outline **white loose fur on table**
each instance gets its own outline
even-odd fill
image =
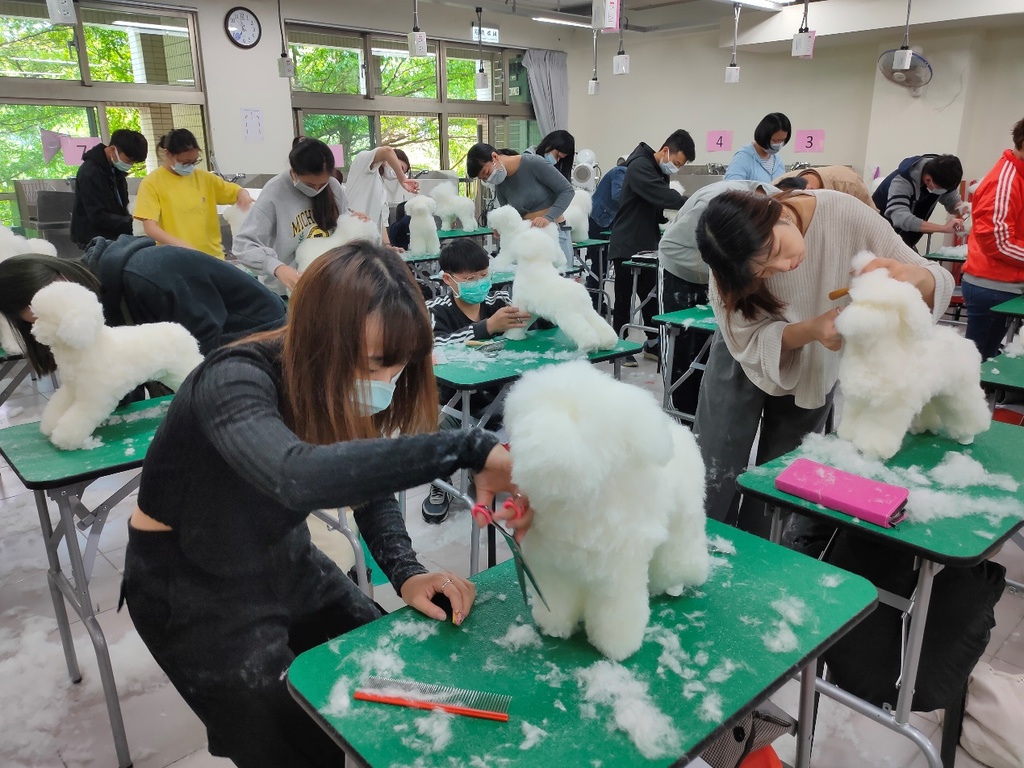
[[[528,497],[535,514],[532,526],[523,541],[523,552],[549,607],[533,596],[532,614],[543,634],[568,639],[582,621],[589,641],[602,653],[613,660],[625,659],[640,648],[650,615],[649,595],[679,595],[684,587],[705,583],[709,569],[704,510],[704,465],[693,435],[663,412],[653,394],[603,374],[586,361],[575,361],[527,372],[512,388],[505,403],[504,423],[509,432],[514,482]]]
[[[56,281],[37,292],[30,305],[35,318],[31,332],[37,340],[51,349],[61,376],[62,385],[47,403],[40,424],[41,431],[56,447],[67,450],[92,447],[91,434],[115,409],[121,399],[139,385],[148,381],[157,381],[176,391],[185,378],[203,359],[194,337],[181,325],[166,322],[111,328],[105,326],[101,303],[92,291],[74,282]]]
[[[477,227],[474,201],[470,198],[459,195],[454,183],[440,183],[429,194],[436,203],[435,215],[441,220],[441,229],[446,230],[455,229],[454,225],[457,220],[464,230],[471,230]]]
[[[521,310],[543,318],[558,326],[580,349],[587,352],[613,348],[619,339],[611,326],[594,310],[589,293],[584,286],[559,274],[556,265],[564,263],[563,255],[557,241],[553,241],[539,229],[530,227],[528,231],[517,233],[512,242],[504,244],[503,251],[518,265],[512,285],[512,303]],[[525,328],[507,330],[504,335],[506,339],[525,339]]]
[[[48,241],[36,238],[30,239],[16,234],[9,228],[0,225],[0,262],[17,255],[38,254],[57,257],[56,246]],[[10,326],[4,319],[0,317],[0,346],[9,354],[23,353],[22,345]]]
[[[487,218],[487,224],[497,233],[500,247],[499,255],[492,261],[492,271],[511,271],[516,263],[516,252],[512,247],[515,240],[519,235],[532,231],[541,232],[558,246],[558,230],[556,225],[550,224],[544,227],[535,227],[530,222],[523,219],[515,208],[511,206],[502,206],[489,212]],[[566,265],[566,260],[559,246],[559,260],[554,264],[557,268],[564,269]]]
[[[981,357],[974,344],[947,326],[937,326],[919,291],[911,284],[893,279],[885,268],[859,274],[875,256],[864,251],[853,259],[854,276],[850,289],[851,302],[838,316],[834,325],[844,339],[838,377],[845,401],[837,433],[867,455],[888,460],[898,451],[906,432],[942,432],[966,445],[972,442],[975,435],[987,430],[992,420],[980,382]]]
[[[407,251],[410,256],[420,256],[437,254],[440,250],[440,243],[433,214],[437,204],[431,197],[424,195],[419,195],[406,202],[406,212],[410,217],[410,243]]]

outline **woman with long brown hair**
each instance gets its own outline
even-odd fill
[[[479,502],[493,503],[494,493],[512,489],[510,460],[495,436],[481,429],[436,432],[437,397],[431,362],[432,336],[427,310],[405,264],[393,251],[358,240],[324,255],[297,282],[286,328],[247,339],[208,357],[181,386],[147,454],[136,510],[130,520],[123,589],[133,621],[151,653],[208,730],[210,753],[231,758],[239,766],[339,766],[342,753],[289,696],[283,676],[296,654],[379,617],[381,610],[312,543],[304,520],[313,509],[351,506],[369,549],[403,600],[424,614],[442,621],[445,612],[431,600],[440,594],[449,600],[456,625],[468,615],[474,598],[473,584],[451,572],[429,573],[417,560],[393,494],[465,467],[474,471]]]
[[[833,324],[840,310],[827,294],[850,283],[852,257],[866,250],[877,256],[864,270],[886,268],[894,278],[915,284],[938,320],[947,308],[953,287],[952,275],[906,246],[885,220],[848,194],[824,191],[788,192],[772,197],[733,190],[712,199],[697,225],[696,240],[701,256],[711,269],[709,299],[719,325],[702,380],[694,429],[707,469],[707,516],[767,536],[769,524],[763,504],[744,503],[742,511],[736,508],[736,476],[745,469],[760,428],[756,464],[764,463],[796,448],[808,433],[821,430],[832,407],[842,341]],[[789,542],[804,548],[813,543],[793,539]]]

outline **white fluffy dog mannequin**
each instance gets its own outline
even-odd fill
[[[885,269],[858,274],[875,256],[865,252],[854,258],[853,267],[858,276],[851,281],[851,304],[843,309],[834,323],[844,341],[838,376],[844,398],[843,410],[837,433],[867,455],[888,459],[898,451],[906,432],[942,432],[966,445],[972,442],[975,435],[988,429],[992,419],[980,381],[980,355],[974,344],[949,327],[934,325],[931,312],[915,287],[892,278]]]
[[[545,227],[535,227],[521,217],[513,206],[502,206],[489,212],[487,218],[487,224],[498,234],[500,246],[499,254],[492,262],[492,271],[507,271],[512,269],[516,263],[515,251],[511,248],[518,235],[532,231],[541,232],[558,246],[558,230],[556,225],[550,224]],[[565,258],[559,247],[558,261],[554,265],[559,269],[563,269],[565,265]]]
[[[357,239],[365,239],[378,244],[381,240],[381,235],[374,223],[358,217],[352,214],[344,214],[339,217],[336,229],[328,238],[307,238],[296,248],[296,269],[301,272],[308,268],[316,258],[330,250]]]
[[[588,239],[589,231],[589,216],[592,210],[592,197],[586,190],[576,189],[573,199],[569,206],[564,213],[564,219],[572,229],[572,242],[579,242]]]
[[[448,230],[454,229],[455,222],[458,221],[463,230],[471,230],[477,227],[475,204],[473,200],[467,197],[460,196],[455,185],[451,183],[440,183],[429,194],[436,203],[435,213],[441,220],[441,229]]]
[[[513,241],[504,245],[503,249],[518,265],[512,287],[512,303],[521,310],[544,318],[557,326],[582,350],[588,352],[600,349],[612,349],[619,339],[613,329],[593,308],[589,294],[584,286],[560,275],[555,265],[563,263],[563,255],[557,243],[535,227],[516,235]],[[506,339],[525,339],[525,328],[507,330],[504,335]]]
[[[89,436],[113,412],[120,400],[137,386],[148,381],[158,381],[175,391],[202,359],[197,342],[182,325],[165,322],[113,328],[106,328],[100,302],[91,290],[72,282],[56,281],[37,292],[30,305],[35,318],[31,332],[39,342],[50,347],[61,375],[62,385],[49,401],[42,415],[40,430],[59,448],[67,450],[95,447]]]
[[[410,218],[410,244],[407,250],[409,255],[418,256],[438,254],[440,250],[440,244],[435,221],[433,215],[437,204],[430,196],[420,195],[413,198],[406,203],[406,211]]]
[[[534,620],[546,635],[568,638],[583,621],[589,641],[608,658],[621,661],[640,648],[650,615],[649,595],[679,595],[684,587],[705,583],[709,569],[704,510],[704,467],[693,434],[666,415],[650,392],[618,381],[581,360],[528,372],[512,388],[504,406],[513,462],[513,480],[530,499],[535,521],[523,541],[523,553],[551,610],[535,597],[532,605]]]

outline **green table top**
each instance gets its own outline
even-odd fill
[[[402,257],[405,262],[409,264],[418,264],[428,262],[435,262],[439,260],[439,253],[435,254],[428,254],[412,256],[413,255],[402,254]]]
[[[991,308],[991,312],[1017,317],[1024,317],[1024,295],[1022,295],[996,305]]]
[[[493,230],[487,227],[479,227],[472,230],[462,230],[458,229],[452,230],[437,230],[438,238],[443,241],[453,239],[469,237],[480,237],[492,234]]]
[[[878,597],[875,588],[864,579],[711,520],[707,530],[718,550],[709,582],[678,597],[653,598],[649,631],[641,650],[622,664],[629,674],[649,686],[650,703],[670,719],[679,740],[663,757],[650,759],[641,754],[624,732],[616,729],[610,705],[586,703],[574,674],[604,660],[579,632],[568,641],[538,636],[532,645],[511,651],[496,644],[512,626],[533,625],[516,583],[511,561],[476,575],[477,601],[463,626],[435,622],[407,607],[298,656],[288,671],[288,683],[296,699],[337,742],[374,768],[413,765],[424,768],[455,765],[603,766],[630,767],[681,765],[680,758],[695,755],[872,610]],[[390,670],[392,677],[512,696],[507,724],[460,716],[450,719],[452,738],[448,747],[432,755],[416,750],[416,722],[428,714],[419,710],[351,700],[351,693],[365,676],[390,663],[403,668]],[[765,636],[780,632],[782,601],[799,608],[789,651],[767,651]],[[526,752],[522,748],[527,723],[548,733]],[[427,636],[419,641],[410,635],[418,628]]]
[[[435,347],[435,358],[444,361],[434,364],[434,373],[440,383],[461,390],[472,390],[500,385],[516,379],[527,371],[573,359],[587,358],[592,362],[604,362],[639,353],[643,345],[620,339],[613,349],[593,352],[588,355],[580,352],[559,328],[528,331],[526,338],[520,341],[507,341],[504,349],[487,353],[460,343]]]
[[[134,403],[117,411],[93,434],[102,440],[102,446],[89,450],[65,451],[57,448],[40,432],[38,421],[0,430],[0,451],[26,487],[33,490],[44,490],[62,487],[141,466],[155,432],[165,415],[172,396],[167,396]]]
[[[718,328],[712,309],[707,305],[699,305],[694,307],[654,316],[652,321],[674,327],[678,327],[686,330],[692,328],[704,331],[713,332]]]
[[[24,359],[24,356],[20,353],[9,353],[0,346],[0,362],[8,360]]]
[[[497,271],[492,271],[490,275],[492,283],[494,286],[512,283],[516,275],[515,271],[506,271],[501,270]],[[559,270],[559,273],[565,275],[575,275],[582,272],[583,268],[579,266],[574,266]],[[430,276],[430,279],[435,282],[442,282],[443,273],[439,272]]]
[[[623,266],[640,269],[657,269],[659,265],[657,261],[651,260],[628,260],[623,262]]]
[[[1001,354],[983,363],[981,370],[981,383],[988,388],[1003,391],[1024,391],[1024,356],[1012,358],[1005,354]]]
[[[938,262],[966,263],[966,256],[944,254],[938,253],[930,253],[923,256],[928,260]]]
[[[1003,480],[1008,485],[1024,481],[1024,466],[1019,459],[1024,434],[1020,427],[993,421],[989,430],[977,436],[971,446],[963,446],[950,439],[926,433],[906,436],[901,450],[882,467],[875,461],[873,470],[840,466],[839,468],[911,489],[910,509],[914,510],[916,493],[923,509],[934,509],[938,505],[967,505],[980,511],[960,517],[946,517],[923,522],[911,518],[890,529],[879,527],[777,490],[774,485],[775,477],[797,457],[808,455],[808,451],[802,447],[764,465],[744,472],[737,480],[743,491],[773,504],[821,518],[829,518],[844,527],[885,541],[941,564],[970,566],[988,558],[1024,521],[1024,487],[1012,489],[988,486],[953,487],[940,485],[935,479],[944,473],[938,467],[948,453],[965,454],[979,462],[989,474],[1009,476]],[[898,471],[898,478],[886,474],[886,469]],[[941,492],[942,498],[928,497],[934,492]]]
[[[592,247],[598,247],[608,245],[611,240],[603,239],[586,239],[584,240],[573,243],[573,248],[578,249]]]

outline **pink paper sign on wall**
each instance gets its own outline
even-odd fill
[[[825,140],[825,130],[796,130],[791,145],[796,153],[820,153],[824,152]]]
[[[722,131],[709,131],[707,134],[707,140],[706,151],[711,152],[732,152],[733,131],[729,130]]]
[[[74,137],[61,135],[60,139],[61,147],[64,162],[68,165],[77,166],[81,165],[83,153],[94,147],[102,141],[96,137]]]
[[[335,166],[338,168],[344,168],[344,150],[343,145],[335,144],[333,145],[329,145],[335,160]]]

